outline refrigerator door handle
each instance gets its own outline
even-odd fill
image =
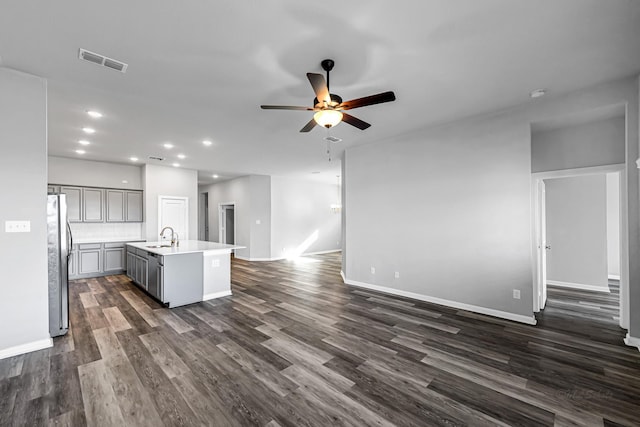
[[[67,220],[66,224],[68,235],[68,246],[69,244],[67,251],[67,259],[68,263],[70,262],[71,258],[71,254],[73,247],[73,238],[69,222]]]

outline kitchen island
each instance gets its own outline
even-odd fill
[[[127,275],[139,286],[158,300],[170,307],[175,307],[231,295],[230,276],[230,255],[232,250],[243,246],[229,245],[219,243],[193,240],[186,240],[172,246],[166,241],[127,243]]]

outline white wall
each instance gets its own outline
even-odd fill
[[[551,249],[547,251],[547,278],[549,283],[558,285],[569,284],[575,286],[597,287],[608,291],[607,265],[606,174],[593,175],[550,179],[544,180],[546,191],[546,240]]]
[[[189,226],[188,239],[196,240],[198,235],[198,225],[197,221],[198,213],[198,194],[197,171],[185,169],[152,165],[147,164],[143,166],[142,170],[145,206],[145,236],[147,240],[152,241],[159,240],[158,215],[158,204],[159,196],[188,197],[188,202]],[[186,237],[180,236],[185,241]]]
[[[271,180],[272,185],[271,190],[271,258],[284,258],[307,253],[337,250],[341,249],[341,212],[331,212],[330,205],[340,203],[340,187],[336,184],[330,184],[273,176]]]
[[[245,249],[236,250],[236,256],[247,259],[270,259],[271,218],[270,201],[270,177],[251,175],[242,177],[216,184],[200,187],[200,193],[208,192],[209,208],[209,236],[211,241],[220,241],[219,232],[219,203],[235,203],[236,245],[245,246]],[[260,224],[255,223],[260,220]]]
[[[609,278],[616,279],[620,278],[620,184],[620,173],[608,173],[606,176],[606,200],[607,238],[607,256],[608,274]]]
[[[73,185],[140,190],[142,189],[142,170],[141,166],[125,165],[112,163],[48,156],[48,182],[52,184]]]
[[[622,210],[629,227],[622,249],[621,277],[629,284],[630,318],[630,336],[640,338],[640,215],[638,170],[634,165],[638,156],[640,119],[638,110],[639,78],[633,77],[603,84],[570,93],[533,100],[512,109],[463,120],[377,143],[365,144],[346,150],[344,179],[345,199],[345,262],[343,269],[348,283],[376,284],[396,293],[410,292],[425,299],[436,300],[452,305],[469,304],[476,311],[498,310],[497,315],[505,314],[531,318],[533,309],[530,217],[531,123],[614,105],[626,104],[625,138],[626,170],[622,188],[629,200]],[[389,215],[382,206],[399,206],[394,213],[400,226],[389,233]],[[512,299],[513,288],[521,288],[521,300]],[[394,279],[393,271],[400,271],[400,279]],[[376,266],[376,275],[370,273],[370,266]]]
[[[538,172],[616,164],[621,164],[625,162],[625,117],[615,117],[604,120],[598,120],[593,122],[546,131],[533,132],[531,144],[532,154],[532,162],[531,169],[533,173]]]
[[[46,214],[47,154],[47,127],[46,80],[37,77],[0,67],[0,140],[3,150],[0,160],[0,194],[2,201],[0,208],[0,269],[2,273],[2,295],[0,305],[0,358],[45,347],[51,345],[48,320],[48,291]],[[6,220],[30,220],[31,231],[27,233],[4,233]]]

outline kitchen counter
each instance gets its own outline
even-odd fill
[[[185,240],[180,242],[177,246],[154,248],[149,246],[169,245],[169,241],[158,241],[134,243],[130,243],[129,246],[130,246],[160,255],[171,255],[202,252],[204,255],[215,254],[229,253],[234,249],[240,249],[244,246],[230,245],[213,242],[193,240]]]
[[[127,274],[135,283],[157,299],[171,308],[207,300],[231,295],[230,269],[231,265],[230,256],[232,249],[244,248],[241,246],[194,240],[180,241],[178,246],[158,247],[152,246],[169,245],[169,241],[139,242],[127,243]]]

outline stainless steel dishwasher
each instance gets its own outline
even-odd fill
[[[149,252],[148,255],[148,292],[158,300],[163,301],[163,283],[164,273],[163,256]]]

